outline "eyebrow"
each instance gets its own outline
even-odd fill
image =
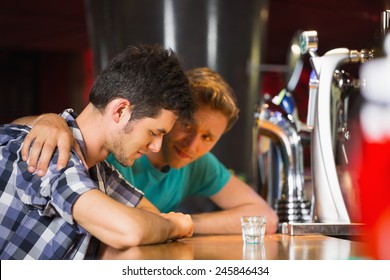
[[[167,131],[164,129],[158,129],[156,130],[160,132],[159,133],[163,134],[167,134]]]
[[[196,127],[198,126],[198,122],[194,119],[192,119],[188,121],[187,122]],[[209,137],[214,139],[216,137],[212,132],[208,130],[205,135],[207,135]]]

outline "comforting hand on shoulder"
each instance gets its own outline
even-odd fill
[[[57,163],[57,170],[61,169],[67,165],[70,157],[70,152],[73,147],[74,149],[86,166],[81,150],[68,126],[63,118],[58,115],[49,113],[51,114],[44,114],[36,118],[32,123],[32,128],[30,132],[26,137],[23,143],[21,152],[23,159],[29,163],[28,170],[32,173],[36,171],[39,176],[45,175],[51,158],[56,148],[59,150],[59,157]]]

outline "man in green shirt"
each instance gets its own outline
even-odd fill
[[[161,149],[158,153],[147,153],[137,160],[132,167],[122,167],[111,154],[108,158],[108,162],[112,163],[129,182],[144,192],[146,197],[162,212],[174,211],[185,198],[191,196],[207,196],[222,210],[191,215],[194,223],[194,234],[234,234],[241,233],[240,216],[247,215],[265,215],[267,219],[267,233],[273,233],[277,231],[278,218],[274,210],[248,185],[226,169],[210,151],[218,141],[223,134],[229,130],[238,118],[238,111],[233,91],[220,75],[208,68],[196,68],[186,72],[197,107],[192,121],[178,120],[171,131],[164,137]],[[73,140],[66,137],[58,138],[55,133],[46,133],[48,140],[40,141],[49,143],[51,148],[61,144],[61,150],[65,151],[58,165],[65,165],[67,161],[66,156],[66,151],[70,150]],[[42,135],[53,127],[59,127],[52,114],[51,119],[34,125],[30,134],[32,140],[38,135]],[[45,154],[42,154],[37,168],[45,173]],[[31,169],[35,170],[38,160],[39,150],[30,161]],[[50,153],[50,148],[46,148],[45,152]]]

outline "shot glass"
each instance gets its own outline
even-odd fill
[[[264,240],[265,231],[266,227],[266,217],[264,216],[242,216],[241,219],[242,233],[243,241],[248,244],[253,244],[262,243]]]

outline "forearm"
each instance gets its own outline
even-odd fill
[[[226,184],[219,192],[209,198],[223,211],[193,215],[194,225],[194,233],[203,234],[241,234],[240,216],[245,216],[262,215],[267,218],[266,233],[272,233],[276,232],[278,224],[278,217],[274,210],[270,207],[266,201],[255,192],[253,188],[246,184],[234,175],[233,174]]]
[[[176,224],[172,221],[156,213],[151,212],[148,210],[134,208],[130,208],[123,220],[127,220],[127,226],[118,228],[117,231],[118,237],[132,235],[131,239],[126,241],[120,249],[127,249],[135,246],[151,244],[161,243],[182,237]]]
[[[22,117],[17,119],[12,122],[14,124],[27,125],[32,126],[35,122],[38,117],[39,116],[28,116],[26,117]]]
[[[265,210],[258,206],[249,204],[247,205],[242,205],[238,207],[225,210],[218,211],[191,215],[193,220],[194,226],[194,234],[241,234],[241,229],[240,216],[263,215],[267,217],[267,222],[266,233],[275,233],[277,229],[277,225],[278,221],[276,214],[270,209]]]
[[[118,250],[125,250],[134,246],[164,242],[171,239],[175,239],[192,235],[192,222],[190,216],[177,213],[161,214],[161,215],[140,209],[129,207],[109,198],[104,194],[97,190],[91,190],[80,196],[73,207],[73,214],[75,221],[101,241],[111,247]]]
[[[102,241],[100,246],[98,259],[108,259],[112,260],[117,259],[128,259],[128,257],[134,254],[134,251],[137,251],[138,246],[141,245],[160,243],[170,239],[168,236],[172,235],[169,228],[171,228],[168,224],[164,225],[161,224],[161,218],[154,219],[153,216],[147,214],[144,218],[149,221],[149,225],[141,228],[137,228],[132,234],[135,236],[144,236],[138,241],[134,241],[133,246],[131,246],[128,244],[122,248],[118,248],[117,246],[113,247],[113,244],[108,245]],[[162,222],[165,224],[166,221]]]
[[[152,212],[156,214],[161,214],[161,213],[158,209],[158,208],[153,205],[146,197],[143,197],[140,202],[137,206],[138,209],[140,209]]]
[[[196,214],[191,215],[194,225],[194,234],[237,234],[241,233],[241,228],[240,221],[241,211],[237,211],[237,209],[231,209],[227,210],[223,210],[211,212]]]
[[[46,122],[50,119],[48,118],[53,118],[53,120],[60,120],[62,124],[66,122],[57,114],[53,113],[46,113],[46,114],[31,116],[27,116],[19,118],[11,122],[14,124],[17,124],[33,126],[34,125],[39,121],[44,118],[44,122]],[[58,123],[53,123],[50,125],[55,126],[53,125]],[[68,127],[64,127],[68,130],[70,129]]]

